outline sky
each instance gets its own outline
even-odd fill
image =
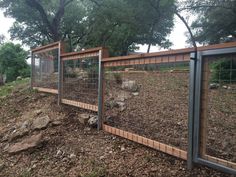
[[[171,46],[171,49],[176,49],[185,48],[189,46],[186,42],[187,38],[185,35],[185,34],[187,30],[184,24],[177,18],[175,18],[175,24],[174,28],[172,32],[168,37],[169,39],[173,44],[173,46]],[[6,37],[9,42],[10,40],[10,35],[8,32],[9,29],[12,25],[14,21],[14,19],[4,17],[3,11],[1,9],[0,11],[0,25],[1,23],[0,30],[0,34],[2,34]],[[147,50],[147,46],[145,44],[144,46],[140,46],[140,49],[136,52],[144,52],[144,54]],[[159,47],[152,46],[151,48],[151,52],[157,52],[164,49],[157,48]],[[18,41],[11,41],[15,43],[21,43]],[[23,47],[26,48],[27,50],[27,47]]]

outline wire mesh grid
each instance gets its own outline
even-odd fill
[[[34,55],[33,59],[34,59],[33,65],[34,63],[33,78],[33,86],[36,87],[46,88],[53,89],[58,89],[58,49],[57,49],[49,51],[35,54],[32,55]]]
[[[188,131],[187,127],[188,115],[188,103],[189,81],[189,62],[179,62],[177,63],[153,64],[141,64],[137,63],[134,65],[125,66],[107,67],[105,73],[105,104],[104,123],[111,126],[154,140],[186,150],[187,150],[187,139]]]
[[[205,83],[203,82],[202,104],[202,108],[201,117],[206,125],[206,129],[204,133],[206,133],[205,137],[203,135],[203,139],[205,138],[206,143],[206,154],[215,157],[219,158],[236,163],[236,55],[224,55],[226,56],[214,57],[210,57],[204,58],[203,80]]]
[[[63,75],[63,91],[62,98],[83,103],[94,105],[98,105],[98,82],[99,62],[98,57],[92,57],[88,58],[75,60],[67,60],[62,62],[64,62]]]

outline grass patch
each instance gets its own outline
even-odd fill
[[[26,84],[28,84],[30,79],[28,78],[26,78],[24,79],[11,82],[8,83],[3,86],[0,87],[0,98],[5,97],[12,93],[15,89]]]

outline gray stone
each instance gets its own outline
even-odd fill
[[[106,102],[106,106],[111,109],[112,109],[118,106],[115,100],[111,100]]]
[[[28,135],[29,131],[29,129],[25,128],[21,127],[23,128],[18,129],[20,130],[13,131],[15,132],[11,134],[9,138],[10,143],[11,142],[24,136]]]
[[[125,91],[120,91],[119,90],[118,95],[115,99],[117,101],[122,101],[122,102],[126,100],[131,98],[131,96],[129,92]]]
[[[62,124],[62,122],[58,120],[52,122],[52,126],[58,126]]]
[[[219,84],[215,83],[211,83],[209,86],[210,89],[215,89],[219,88]]]
[[[139,95],[139,92],[133,92],[132,95],[137,96]]]
[[[86,124],[87,124],[90,118],[90,115],[88,114],[80,114],[78,117],[78,119],[80,123],[85,125]]]
[[[14,154],[24,151],[37,147],[39,145],[40,145],[42,139],[42,135],[41,133],[37,135],[34,135],[28,138],[23,140],[23,141],[16,143],[12,145],[8,148],[7,152],[11,154]]]
[[[97,127],[98,121],[98,116],[94,115],[91,115],[88,121],[89,126],[93,127]]]
[[[228,86],[225,85],[221,87],[224,89],[228,89]]]
[[[39,117],[34,120],[32,124],[32,129],[34,130],[38,130],[46,128],[50,122],[50,118],[47,116],[42,116],[44,117]]]
[[[137,86],[136,81],[130,80],[126,80],[128,81],[123,81],[122,85],[122,89],[128,90],[129,91],[136,92],[138,89],[138,84]]]
[[[122,112],[126,109],[126,105],[125,102],[117,102],[117,103],[119,106],[121,112]]]

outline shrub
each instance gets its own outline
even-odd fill
[[[212,71],[213,69],[212,76],[211,80],[214,82],[229,83],[231,80],[231,82],[235,82],[236,78],[236,62],[231,60],[220,60],[216,62],[212,65]]]

